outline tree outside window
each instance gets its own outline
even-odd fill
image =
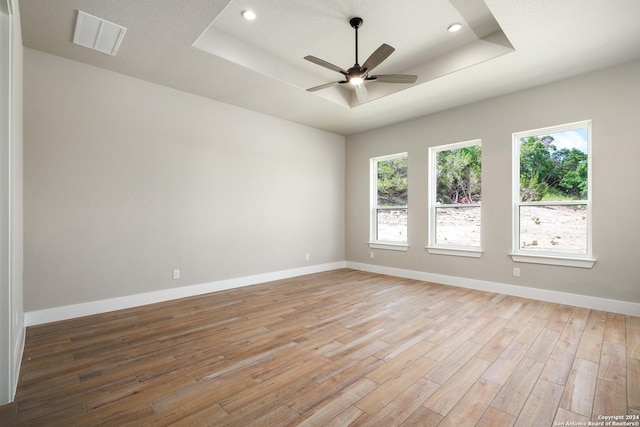
[[[591,218],[591,173],[589,153],[591,125],[590,121],[577,123],[514,134],[514,253],[577,257],[591,257],[591,248],[590,224]]]
[[[433,147],[429,151],[430,168],[429,215],[429,248],[431,253],[439,253],[433,249],[439,248],[469,250],[480,250],[481,244],[481,140],[470,141]],[[456,253],[446,252],[451,255]],[[462,253],[458,255],[470,255]]]
[[[398,154],[371,159],[372,178],[371,243],[407,244],[408,190],[408,160],[406,152]]]

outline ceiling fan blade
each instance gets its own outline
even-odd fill
[[[378,82],[385,83],[402,83],[409,84],[414,83],[417,79],[416,75],[392,74],[388,74],[386,75],[377,75],[368,77],[367,80],[374,80]]]
[[[306,91],[313,92],[327,88],[337,85],[338,84],[342,82],[332,82],[330,83],[324,84],[310,88],[306,89]]]
[[[388,44],[382,44],[377,50],[372,53],[362,66],[362,68],[366,69],[368,72],[372,70],[386,59],[390,55],[396,50]]]
[[[360,84],[355,87],[355,93],[359,103],[363,103],[367,102],[369,98],[368,96],[368,92],[364,84]]]
[[[340,73],[344,75],[347,75],[347,71],[335,65],[323,60],[313,56],[309,55],[304,57],[304,59],[314,63],[321,66]]]

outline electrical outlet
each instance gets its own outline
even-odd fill
[[[310,259],[310,254],[308,253],[306,253],[305,257],[306,261],[309,261]]]
[[[180,277],[180,270],[178,269],[174,269],[172,273],[173,280],[174,279],[179,279]]]
[[[370,252],[370,258],[373,259],[374,259],[375,255],[374,252]]]
[[[14,328],[18,326],[19,322],[19,316],[17,312],[15,313],[14,314],[14,319],[13,326]]]
[[[513,276],[516,277],[520,277],[520,268],[517,268],[517,267],[513,269]]]

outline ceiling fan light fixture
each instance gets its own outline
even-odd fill
[[[456,32],[462,29],[462,25],[459,23],[453,23],[446,29],[450,32]]]
[[[246,9],[248,10],[242,10],[241,14],[243,18],[249,21],[252,21],[256,19],[257,18],[257,14],[254,11]]]
[[[354,76],[349,79],[349,83],[353,85],[353,86],[357,86],[361,85],[364,81],[364,79],[360,76]]]

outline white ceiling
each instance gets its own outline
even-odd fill
[[[20,10],[24,46],[331,132],[347,135],[483,99],[640,58],[640,0],[404,0],[398,3],[385,0],[327,0],[317,1],[283,0],[20,0]],[[311,54],[345,69],[354,65],[354,31],[347,21],[356,15],[365,20],[358,32],[360,64],[383,42],[397,50],[375,70],[375,74],[398,73],[418,74],[418,81],[412,85],[368,82],[369,102],[359,104],[344,85],[309,93],[305,88],[343,79],[341,75],[302,59]],[[128,28],[116,56],[100,53],[72,43],[78,9]],[[256,21],[246,21],[239,15],[243,9],[252,9],[259,15]],[[458,34],[445,31],[452,22],[461,22],[464,27]]]

